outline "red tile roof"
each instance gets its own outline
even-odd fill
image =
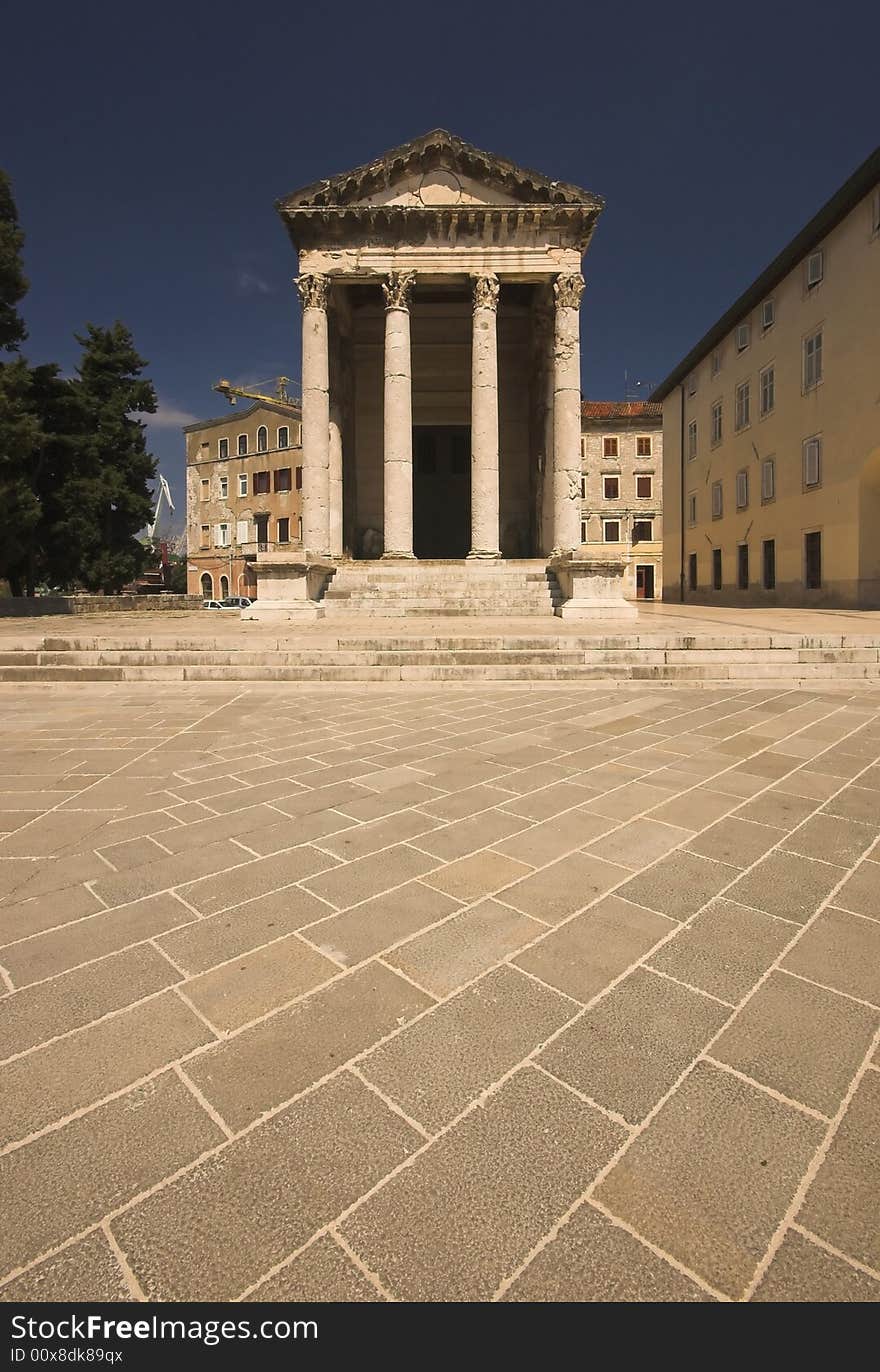
[[[589,419],[614,420],[631,418],[662,419],[662,404],[648,401],[592,401],[586,400],[581,403],[582,418]]]

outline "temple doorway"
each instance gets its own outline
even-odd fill
[[[418,559],[464,559],[470,550],[471,520],[471,436],[469,426],[415,426],[413,432],[413,550]]]

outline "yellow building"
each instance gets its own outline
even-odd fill
[[[880,149],[874,152],[687,355],[651,396],[663,404],[665,597],[705,603],[880,607]]]
[[[223,418],[202,421],[185,427],[187,502],[187,592],[207,598],[256,595],[255,561],[259,550],[300,543],[302,471],[300,402],[259,402]]]

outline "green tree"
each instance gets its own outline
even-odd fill
[[[34,535],[40,518],[40,504],[32,483],[34,458],[42,437],[39,421],[34,409],[31,371],[22,357],[0,361],[0,576],[8,581],[13,595],[21,595],[32,575]],[[27,335],[24,321],[16,308],[28,289],[21,259],[23,238],[8,176],[0,170],[0,353],[15,354]]]
[[[113,593],[139,574],[151,553],[134,537],[152,517],[152,502],[148,484],[155,474],[155,460],[147,449],[145,426],[136,416],[156,412],[156,397],[152,384],[140,376],[146,364],[135,349],[130,331],[119,321],[109,329],[88,325],[85,336],[76,336],[84,351],[74,380],[69,383],[70,409],[59,419],[57,410],[65,408],[59,395],[54,396],[55,409],[53,455],[48,465],[52,480],[43,486],[45,536],[42,540],[47,572],[54,584],[81,584],[88,589]]]

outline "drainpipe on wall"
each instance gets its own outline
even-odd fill
[[[680,578],[680,602],[684,604],[685,598],[685,391],[683,382],[679,386],[680,404]]]

